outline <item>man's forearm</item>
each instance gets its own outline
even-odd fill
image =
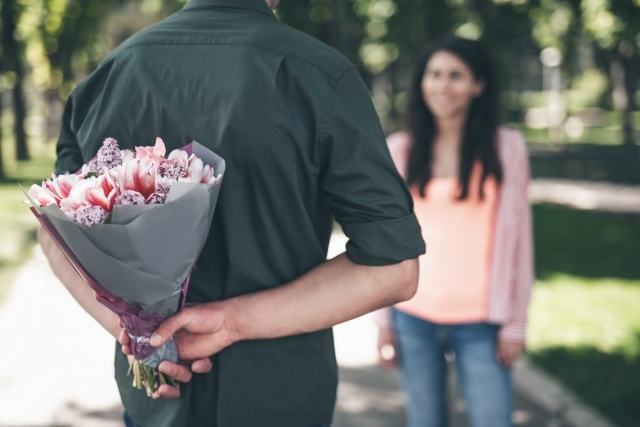
[[[398,264],[381,267],[362,266],[354,263],[344,254],[320,265],[289,284],[270,290],[238,297],[224,302],[225,318],[229,318],[234,340],[273,338],[309,332],[328,328],[380,308],[411,298],[417,289],[418,267],[418,260],[408,260]]]
[[[82,307],[90,315],[103,327],[112,335],[117,338],[120,330],[118,323],[118,316],[105,307],[96,300],[93,291],[78,274],[57,245],[41,226],[38,231],[38,239],[48,259],[54,273],[67,289],[72,296]]]

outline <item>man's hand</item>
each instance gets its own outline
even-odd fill
[[[192,378],[193,373],[204,373],[209,372],[212,368],[211,360],[207,358],[192,362],[189,367],[182,364],[176,364],[166,361],[161,362],[158,367],[161,372],[170,376],[177,381],[185,383],[189,382]],[[180,397],[180,388],[172,386],[168,384],[163,384],[158,387],[151,397],[157,399],[162,397],[167,398],[176,398]],[[133,358],[129,344],[131,339],[123,328],[118,339],[122,345],[122,350],[127,356],[129,364],[133,363]]]
[[[392,327],[379,327],[378,332],[378,344],[377,344],[379,360],[380,365],[389,368],[397,367],[397,350],[394,333]]]
[[[215,354],[233,342],[232,334],[226,329],[219,303],[209,303],[186,307],[175,315],[165,320],[157,329],[152,336],[150,343],[157,348],[173,336],[176,343],[181,364],[177,364],[165,361],[158,366],[159,370],[180,382],[190,382],[193,373],[205,373],[213,369],[209,356]],[[176,398],[180,396],[179,388],[164,384],[153,394],[153,398]],[[119,338],[124,353],[131,356],[130,338],[126,331],[122,328]]]
[[[226,302],[214,302],[187,306],[179,312],[161,323],[150,338],[150,344],[156,347],[161,345],[173,336],[176,341],[180,360],[196,360],[208,357],[217,353],[238,340],[234,329],[225,315],[224,307],[230,300]]]
[[[525,344],[523,343],[511,342],[498,340],[497,345],[497,352],[496,356],[498,361],[507,369],[512,369],[516,359],[522,353],[525,348]]]

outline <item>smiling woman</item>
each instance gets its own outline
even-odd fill
[[[411,300],[396,304],[392,313],[392,328],[381,319],[379,339],[380,358],[387,364],[393,364],[396,354],[403,386],[408,396],[409,427],[441,427],[446,425],[445,352],[455,352],[458,371],[471,425],[511,427],[511,398],[510,368],[524,347],[528,298],[533,280],[530,211],[526,195],[529,177],[526,147],[519,132],[499,126],[499,102],[496,76],[487,50],[478,42],[450,37],[430,44],[416,62],[409,86],[408,132],[399,132],[387,138],[393,161],[410,188],[423,237],[429,248],[428,255],[420,257],[420,275],[417,293]]]

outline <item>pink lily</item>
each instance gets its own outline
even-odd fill
[[[33,201],[41,207],[47,206],[53,204],[58,204],[59,200],[52,192],[36,184],[34,184],[30,187],[29,194]]]
[[[52,179],[43,181],[43,187],[52,192],[57,198],[62,199],[66,198],[69,194],[78,181],[79,176],[74,174],[72,175],[66,174],[57,176],[54,174],[52,174]]]
[[[134,159],[135,155],[136,154],[132,151],[127,149],[123,149],[125,150],[120,150],[121,158],[123,164],[129,161]]]
[[[188,176],[185,178],[181,178],[180,181],[184,181],[188,182],[209,184],[213,177],[213,168],[209,165],[204,165],[202,160],[198,158],[193,158],[189,165]]]
[[[60,207],[74,211],[83,206],[98,206],[104,209],[105,211],[110,212],[114,205],[117,194],[117,190],[114,181],[103,175],[98,177],[91,177],[79,181],[71,190],[68,197],[60,201]]]
[[[141,159],[139,158],[147,157],[164,158],[166,151],[166,147],[163,141],[160,137],[156,137],[156,142],[154,147],[141,147],[137,146],[135,147],[136,153],[136,158]]]
[[[190,158],[186,151],[180,149],[176,149],[171,152],[167,158],[168,160],[177,159],[183,159],[187,161],[191,160],[190,159]]]
[[[85,199],[88,205],[93,206],[98,206],[105,210],[108,214],[112,209],[115,203],[117,192],[115,188],[108,194],[105,194],[102,188],[98,187],[94,187],[87,190],[85,194]]]
[[[111,170],[110,174],[115,186],[122,192],[126,190],[130,190],[135,191],[143,195],[146,199],[156,191],[157,169],[152,158],[145,157],[128,162]]]

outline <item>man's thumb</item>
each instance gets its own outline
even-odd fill
[[[157,347],[163,344],[175,334],[178,330],[182,328],[184,321],[183,317],[183,312],[180,312],[175,315],[168,318],[160,324],[156,330],[152,335],[149,342],[152,346]]]

